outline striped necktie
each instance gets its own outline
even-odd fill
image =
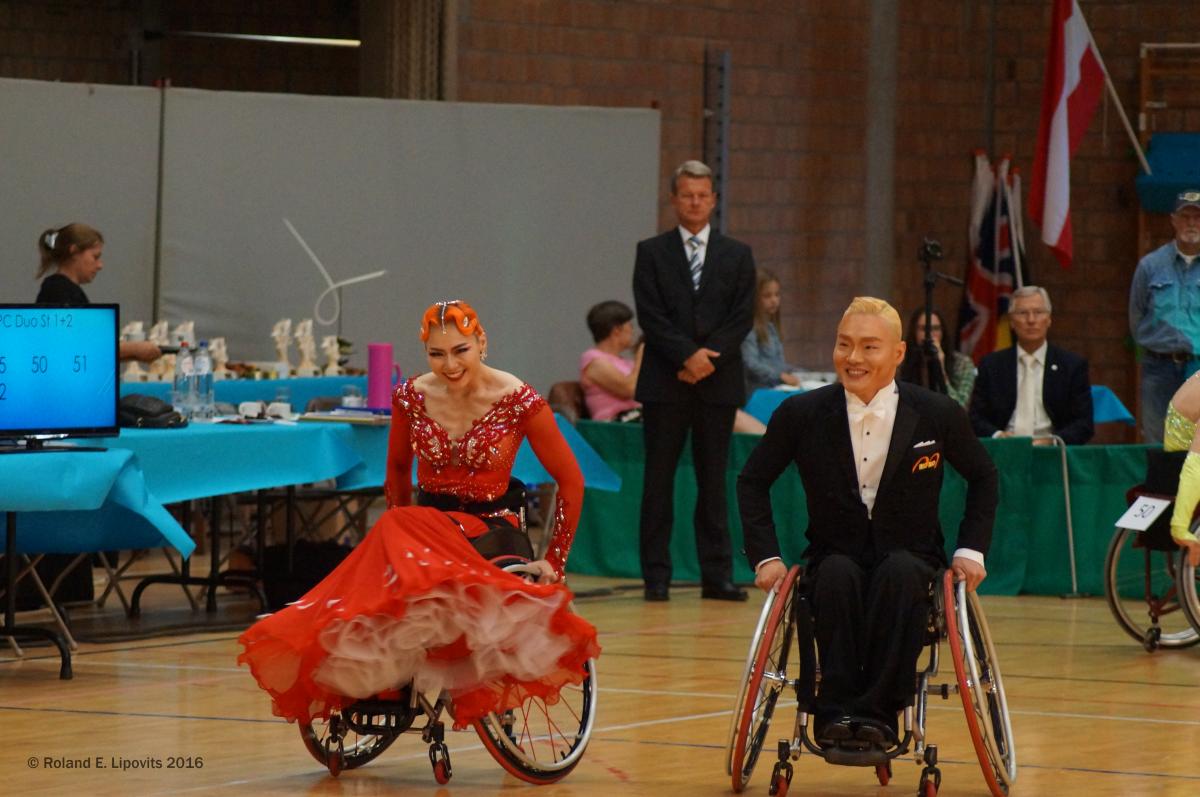
[[[690,254],[688,263],[694,290],[698,290],[700,282],[703,263],[700,257],[700,248],[702,244],[702,240],[697,236],[693,236],[688,239],[688,243],[690,248]]]

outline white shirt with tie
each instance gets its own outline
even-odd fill
[[[707,224],[699,231],[694,234],[682,226],[677,227],[683,242],[686,258],[690,261],[694,249],[698,253],[701,272],[705,262],[708,242],[710,237],[711,225]],[[699,238],[699,245],[694,247],[689,241],[693,237]]]
[[[1005,430],[1017,436],[1043,437],[1053,434],[1053,424],[1044,407],[1043,398],[1043,389],[1048,347],[1048,342],[1044,342],[1040,347],[1031,353],[1017,346],[1017,402]]]
[[[860,496],[870,518],[878,491],[888,453],[899,404],[899,392],[894,380],[879,390],[868,404],[847,390],[845,393],[850,437]],[[957,548],[953,557],[962,557],[984,565],[984,557],[981,552],[967,548]],[[755,567],[756,571],[763,564],[781,557],[771,557],[760,562]]]

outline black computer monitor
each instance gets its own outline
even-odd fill
[[[24,444],[35,449],[43,440],[70,437],[114,436],[118,434],[119,368],[118,352],[119,310],[115,303],[62,307],[22,304],[0,304],[0,439]]]

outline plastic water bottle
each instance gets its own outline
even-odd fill
[[[195,407],[196,394],[194,376],[194,359],[187,342],[182,341],[176,356],[172,397],[172,402],[177,412],[185,418],[190,418]]]
[[[198,349],[194,356],[193,367],[196,396],[195,403],[194,416],[201,418],[212,418],[215,414],[214,385],[212,363],[207,341],[201,341]]]

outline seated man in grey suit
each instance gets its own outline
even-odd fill
[[[972,425],[979,437],[1033,436],[1035,444],[1050,443],[1049,435],[1056,435],[1069,444],[1083,444],[1090,440],[1094,432],[1093,409],[1087,359],[1048,343],[1052,307],[1047,292],[1039,286],[1026,286],[1013,291],[1009,313],[1011,326],[1017,342],[1014,346],[990,353],[981,360],[969,407]]]
[[[947,464],[967,480],[966,504],[951,568],[973,590],[982,580],[999,493],[996,467],[973,432],[963,408],[949,397],[894,378],[906,352],[899,315],[886,301],[860,296],[851,303],[839,324],[833,358],[840,383],[789,398],[774,412],[762,441],[752,453],[738,479],[738,497],[748,559],[761,589],[774,590],[786,574],[771,510],[770,487],[788,465],[795,463],[804,487],[809,518],[806,558],[821,673],[813,736],[825,747],[851,740],[880,747],[896,741],[898,714],[914,697],[916,664],[926,637],[930,581],[947,562],[939,516],[939,496]]]

